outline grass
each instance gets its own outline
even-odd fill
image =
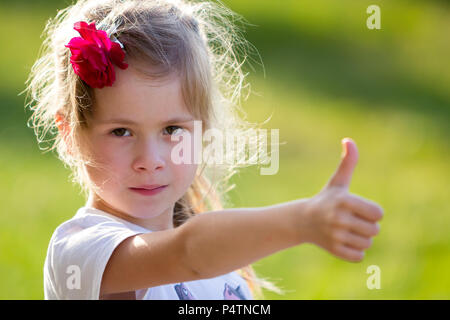
[[[375,201],[384,207],[385,215],[381,223],[381,231],[361,263],[354,264],[343,261],[312,245],[305,245],[287,250],[266,258],[255,264],[255,268],[261,275],[277,279],[276,283],[287,290],[294,290],[283,296],[267,292],[267,297],[273,299],[389,299],[448,298],[450,279],[446,271],[449,261],[446,248],[450,243],[448,228],[450,224],[445,186],[448,176],[448,148],[445,136],[430,118],[400,110],[393,111],[389,114],[375,110],[368,114],[363,108],[350,107],[342,101],[313,100],[315,108],[309,108],[310,102],[304,94],[298,95],[288,89],[277,91],[282,98],[273,100],[267,96],[255,98],[248,105],[253,113],[269,114],[275,104],[282,105],[270,127],[280,128],[280,140],[288,143],[280,148],[280,170],[276,176],[259,176],[257,170],[250,170],[234,178],[237,188],[232,191],[238,205],[259,206],[311,196],[318,192],[338,166],[340,151],[339,139],[346,136],[352,136],[359,148],[360,157],[349,191]],[[377,265],[381,268],[382,290],[368,290],[366,286],[367,277],[366,270],[369,265]]]
[[[265,78],[258,67],[249,78],[255,93],[243,104],[251,121],[262,121],[274,113],[266,128],[279,128],[281,140],[279,173],[272,176],[261,176],[256,166],[243,170],[231,180],[237,186],[230,194],[233,206],[261,206],[312,196],[318,192],[337,168],[341,151],[340,138],[348,136],[356,140],[360,157],[349,191],[380,203],[385,211],[380,232],[361,263],[354,264],[339,259],[313,245],[304,245],[279,252],[254,263],[257,273],[272,280],[287,291],[285,297],[266,291],[266,298],[274,299],[448,299],[450,295],[450,258],[448,254],[450,215],[448,203],[449,159],[449,121],[450,91],[449,41],[440,32],[449,28],[449,7],[442,1],[379,1],[382,12],[382,32],[369,32],[365,27],[367,1],[285,1],[285,7],[275,5],[273,1],[225,1],[259,27],[248,28],[248,38],[258,49],[265,65]],[[34,5],[18,0],[11,6],[0,5],[0,35],[8,45],[1,52],[0,76],[2,80],[0,119],[0,205],[3,213],[0,217],[0,299],[43,299],[42,268],[51,234],[58,225],[72,216],[83,203],[79,190],[70,184],[67,171],[53,154],[41,154],[30,129],[25,126],[27,115],[23,110],[23,96],[16,96],[23,88],[27,73],[38,53],[41,33],[46,19],[65,3],[56,1]],[[375,264],[381,268],[381,290],[369,290],[366,285],[367,267]]]

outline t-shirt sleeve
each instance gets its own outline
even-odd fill
[[[105,217],[86,217],[80,221],[65,224],[54,233],[48,251],[44,269],[44,287],[45,299],[76,299],[80,300],[99,299],[101,282],[104,270],[109,259],[115,248],[128,237],[133,236],[142,232],[132,230],[122,223]]]

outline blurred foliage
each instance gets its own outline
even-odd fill
[[[247,66],[253,94],[243,104],[251,121],[262,121],[274,114],[266,128],[280,128],[280,140],[287,143],[280,147],[280,170],[275,176],[261,176],[257,167],[246,168],[232,179],[236,186],[230,193],[233,206],[260,206],[312,196],[319,191],[337,167],[340,154],[340,139],[346,136],[353,137],[361,156],[349,191],[377,202],[386,210],[380,232],[361,263],[354,264],[338,259],[314,245],[304,245],[274,254],[253,264],[258,274],[271,280],[288,292],[284,297],[267,291],[268,299],[450,299],[450,213],[448,202],[449,161],[450,65],[450,7],[447,1],[437,1],[293,0],[229,0],[223,2],[248,20],[244,34],[258,50],[263,66],[256,54]],[[0,110],[0,205],[3,213],[0,218],[0,299],[43,299],[42,268],[51,234],[58,225],[75,214],[76,209],[84,203],[77,187],[70,184],[69,173],[53,154],[40,152],[31,129],[26,127],[27,113],[23,110],[25,95],[19,95],[32,65],[37,57],[46,20],[71,1],[16,1],[0,1],[0,36],[2,43],[0,54],[0,96],[2,103]],[[381,7],[381,30],[368,30],[366,7],[375,3]],[[366,268],[377,264],[381,269],[381,290],[368,290]]]

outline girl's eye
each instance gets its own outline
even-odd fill
[[[116,136],[121,137],[125,136],[124,133],[128,131],[129,132],[127,129],[123,128],[119,128],[112,130],[111,134],[112,133]]]
[[[169,132],[169,135],[173,135],[175,133],[182,133],[180,132],[184,129],[178,126],[169,126],[164,129],[172,128],[169,130],[165,130]]]

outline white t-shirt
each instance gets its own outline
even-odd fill
[[[99,299],[99,295],[102,276],[107,263],[114,250],[122,241],[131,236],[152,231],[119,218],[98,209],[87,207],[81,207],[77,212],[74,217],[58,226],[50,241],[44,266],[44,289],[45,299]],[[246,282],[237,272],[233,272],[212,278],[168,284],[135,291],[137,300],[193,300],[197,299],[212,300],[228,300],[253,299]]]

